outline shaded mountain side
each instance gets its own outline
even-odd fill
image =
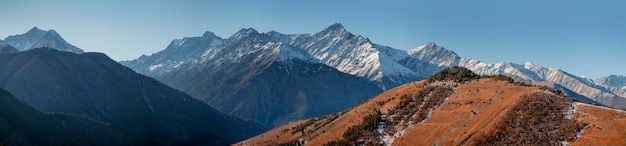
[[[282,144],[337,145],[369,144],[374,145],[447,145],[502,144],[561,144],[565,143],[573,145],[622,145],[626,143],[623,128],[626,128],[626,112],[619,110],[584,103],[565,96],[561,92],[542,86],[535,86],[513,81],[509,76],[491,76],[478,79],[468,76],[456,78],[456,74],[444,73],[453,76],[441,77],[433,77],[434,80],[408,83],[386,91],[344,111],[329,115],[306,119],[279,127],[233,145],[278,145]]]
[[[43,113],[38,111],[29,105],[21,101],[7,91],[0,88],[0,107],[3,107],[0,111],[0,145],[88,145],[92,144],[113,145],[124,145],[141,144],[132,141],[118,129],[109,124],[98,121],[81,116],[58,113]]]
[[[261,132],[264,128],[256,123],[242,120],[223,114],[204,103],[153,79],[136,73],[130,69],[121,65],[100,53],[92,53],[76,54],[45,48],[37,48],[18,53],[0,54],[0,86],[11,92],[40,111],[77,114],[110,124],[129,135],[133,141],[141,141],[146,143],[177,144],[192,142],[223,145]]]
[[[370,84],[366,80],[343,73],[323,65],[299,60],[290,60],[288,61],[278,61],[260,64],[243,64],[233,64],[225,68],[214,68],[207,74],[202,74],[191,72],[184,72],[176,76],[196,77],[196,80],[190,82],[173,79],[172,80],[164,79],[165,82],[178,87],[192,95],[199,97],[217,109],[242,118],[255,120],[270,126],[281,125],[305,117],[310,117],[333,113],[349,107],[373,95],[382,91],[378,88]],[[201,91],[198,87],[204,87]]]
[[[55,30],[51,30],[45,31],[40,29],[36,27],[34,27],[26,33],[15,35],[9,36],[5,38],[5,42],[10,45],[21,51],[27,50],[35,48],[48,47],[58,49],[56,50],[78,53],[84,53],[83,50],[66,42]]]

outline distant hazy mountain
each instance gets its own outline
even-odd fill
[[[276,62],[299,62],[297,66],[310,66],[301,63],[318,65],[322,68],[328,67],[352,76],[343,76],[350,79],[331,78],[334,82],[323,82],[316,86],[342,91],[353,88],[336,83],[348,83],[343,80],[355,81],[354,77],[364,79],[370,84],[384,90],[412,81],[425,78],[445,68],[453,66],[462,66],[483,75],[505,74],[517,80],[532,83],[553,82],[566,89],[590,98],[603,104],[618,107],[626,107],[626,89],[601,82],[578,77],[557,69],[540,67],[528,64],[524,65],[509,63],[486,64],[477,60],[462,58],[454,52],[432,42],[409,50],[400,50],[373,43],[365,37],[348,32],[341,24],[337,23],[319,32],[311,34],[282,34],[274,31],[259,33],[253,29],[243,29],[226,40],[207,32],[204,36],[186,38],[175,40],[164,50],[149,56],[142,56],[136,60],[120,62],[138,72],[151,76],[206,102],[222,111],[244,118],[250,118],[268,124],[279,124],[285,122],[268,115],[258,116],[253,114],[272,114],[279,111],[269,110],[256,110],[271,99],[295,99],[299,96],[284,93],[302,89],[297,86],[275,86],[279,84],[268,81],[278,81],[288,77],[284,75],[269,77],[262,76],[270,69],[288,73],[299,72],[303,74],[319,75],[317,77],[307,76],[311,79],[323,78],[314,70],[295,70],[289,67],[277,67]],[[264,84],[252,82],[255,77],[262,77],[267,79]],[[367,94],[343,94],[348,98],[360,98]],[[240,94],[244,91],[252,93],[269,93],[267,94]],[[318,93],[306,93],[307,97],[311,95],[323,95]],[[357,90],[367,91],[370,87],[364,87]],[[263,101],[249,105],[241,103]],[[279,93],[283,98],[272,98]],[[330,92],[318,90],[322,93]],[[347,87],[340,88],[330,86]]]
[[[213,144],[224,145],[250,136],[265,130],[260,125],[250,122],[246,122],[219,112],[201,101],[195,99],[182,92],[169,87],[151,78],[136,73],[130,69],[121,65],[100,53],[87,53],[79,54],[64,52],[46,48],[37,48],[17,53],[10,53],[0,54],[0,86],[14,94],[23,101],[44,112],[56,112],[77,114],[110,124],[121,131],[131,141],[143,144],[157,143],[164,144]]]
[[[81,116],[58,113],[43,113],[30,106],[3,89],[0,89],[0,107],[3,107],[0,111],[0,144],[9,145],[92,145],[96,144],[107,145],[129,145],[133,144],[127,136],[118,129],[108,124]]]
[[[19,52],[19,50],[18,50],[12,46],[8,44],[1,40],[0,41],[0,53],[12,53]]]
[[[596,80],[595,82],[599,83],[597,84],[602,84],[617,88],[626,89],[626,76],[622,75],[609,75],[611,76],[603,77],[601,78]]]
[[[134,69],[139,73],[144,74],[150,76],[156,76],[164,74],[168,72],[182,64],[187,63],[201,56],[208,48],[217,46],[222,44],[225,40],[221,38],[214,35],[216,34],[206,31],[202,36],[198,37],[186,37],[182,39],[178,39],[174,40],[168,45],[166,49],[157,53],[147,56],[143,55],[135,61],[131,63],[123,61],[121,63],[129,67]]]
[[[83,53],[83,50],[72,45],[68,43],[54,30],[45,31],[35,27],[30,30],[24,34],[9,36],[5,38],[5,42],[10,45],[21,51],[28,50],[33,48],[48,47],[63,51],[78,53]]]

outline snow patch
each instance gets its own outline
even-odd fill
[[[160,64],[152,65],[149,67],[149,70],[152,71],[159,68],[163,66],[163,65],[161,62]]]
[[[179,61],[179,62],[171,67],[176,68],[177,68],[181,65],[185,63],[183,61]]]
[[[424,120],[422,120],[422,122],[430,118],[432,114],[432,110],[433,111],[431,107],[430,109],[429,107],[428,112]]]
[[[577,103],[579,102],[572,102],[572,103],[569,110],[565,113],[567,119],[572,119],[572,115],[576,112],[577,108]]]
[[[282,45],[282,43],[277,44],[280,45],[278,49],[279,53],[278,61],[284,61],[292,59],[297,59],[305,61],[313,61],[314,59],[308,55],[304,55],[306,54],[300,50],[293,48],[288,46]]]

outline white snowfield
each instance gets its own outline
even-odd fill
[[[408,82],[425,78],[447,67],[456,66],[465,67],[481,75],[492,75],[501,74],[510,76],[516,80],[529,83],[540,82],[552,82],[594,100],[606,105],[620,107],[626,107],[626,77],[615,75],[595,80],[572,75],[559,69],[535,66],[531,63],[519,64],[508,62],[489,64],[474,59],[462,58],[452,51],[437,45],[433,42],[408,50],[401,50],[373,43],[368,38],[350,33],[341,24],[337,23],[317,33],[309,34],[283,34],[273,31],[265,33],[260,33],[251,28],[243,29],[227,39],[223,39],[207,31],[203,36],[186,38],[175,40],[163,51],[128,62],[124,63],[141,73],[153,76],[160,74],[165,74],[169,71],[185,65],[201,65],[205,63],[219,64],[225,61],[236,62],[246,56],[257,55],[254,59],[265,60],[272,60],[288,62],[294,59],[324,64],[345,73],[365,78],[383,89],[387,89]],[[133,63],[144,63],[133,67]]]

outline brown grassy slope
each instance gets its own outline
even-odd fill
[[[495,129],[495,125],[503,119],[510,109],[523,101],[523,96],[535,92],[544,92],[537,87],[518,86],[504,81],[495,81],[491,79],[481,79],[462,84],[455,93],[448,97],[444,103],[434,110],[429,118],[404,131],[403,135],[397,138],[392,145],[430,145],[434,144],[445,145],[475,144],[476,140]],[[318,118],[302,132],[297,132],[292,136],[292,129],[311,119],[302,120],[272,130],[234,145],[275,145],[294,142],[301,138],[308,141],[307,145],[321,145],[331,141],[340,139],[345,131],[350,127],[359,124],[364,116],[372,113],[377,109],[384,113],[388,113],[388,109],[399,104],[401,95],[414,94],[422,89],[421,85],[426,83],[422,81],[406,84],[382,93],[344,112],[337,114],[339,117],[329,122],[324,118]],[[626,113],[584,104],[580,104],[574,118],[589,124],[591,128],[585,128],[580,141],[568,141],[573,145],[625,145],[626,143],[626,122]],[[594,126],[601,127],[594,130]]]
[[[530,92],[536,90],[536,87],[529,87],[519,86],[500,81],[494,81],[490,79],[483,79],[478,81],[473,81],[458,88],[456,94],[451,95],[442,106],[434,110],[430,118],[410,129],[405,132],[405,134],[395,140],[393,145],[431,145],[437,143],[441,145],[457,145],[477,132],[490,128],[489,126],[495,121],[502,116],[502,113],[507,112],[511,105],[517,102],[518,97]]]
[[[626,111],[616,110],[582,103],[578,103],[576,112],[573,117],[575,119],[579,119],[583,121],[591,124],[583,130],[582,137],[578,142],[569,142],[570,144],[575,145],[626,145]]]
[[[309,130],[317,129],[308,135],[303,136],[302,139],[308,141],[307,145],[321,145],[330,141],[340,138],[346,130],[350,127],[361,123],[364,116],[374,113],[374,109],[378,109],[382,112],[386,112],[390,107],[394,107],[399,101],[399,97],[409,92],[413,92],[419,90],[419,86],[425,82],[422,81],[405,84],[377,95],[370,99],[359,104],[358,105],[343,112],[340,117],[329,123],[316,127],[313,124],[306,129]],[[280,131],[296,127],[299,123],[295,122],[293,123],[276,128],[265,133],[235,144],[233,145],[277,145],[286,142],[291,142],[296,141],[300,138],[302,134],[298,133],[291,135],[292,130],[284,134]],[[307,119],[305,119],[298,122],[304,123]]]

